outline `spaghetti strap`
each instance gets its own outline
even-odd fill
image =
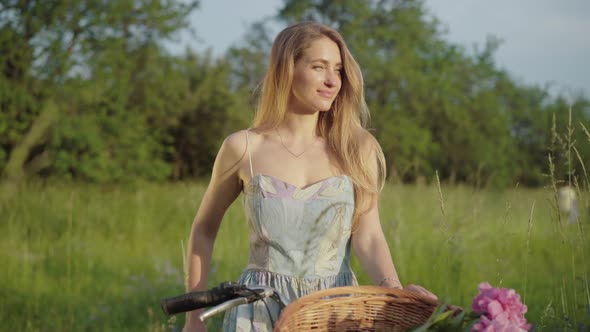
[[[249,134],[248,136],[249,129],[247,129],[246,132],[246,138],[247,144],[246,148],[248,152],[249,162],[250,170],[251,174],[251,178],[255,177],[254,176],[252,163],[250,147],[249,146]]]

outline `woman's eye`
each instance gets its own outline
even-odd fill
[[[323,66],[313,66],[312,68],[316,70],[322,70],[323,68]]]

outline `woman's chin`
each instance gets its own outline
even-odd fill
[[[320,112],[327,112],[331,110],[332,106],[332,104],[328,104],[330,105],[322,105],[316,108]]]

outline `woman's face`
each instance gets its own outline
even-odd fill
[[[328,111],[340,90],[342,82],[341,80],[342,64],[341,55],[338,45],[333,41],[327,37],[323,37],[312,42],[308,48],[304,51],[302,56],[295,64],[291,95],[289,101],[289,106],[296,111],[307,113],[321,111]]]

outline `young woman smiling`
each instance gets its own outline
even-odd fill
[[[226,138],[217,155],[210,182],[193,223],[188,250],[188,287],[190,291],[206,289],[214,241],[225,211],[238,196],[242,194],[246,217],[250,227],[250,254],[248,263],[238,282],[248,285],[262,285],[274,287],[291,300],[321,289],[358,284],[349,264],[351,247],[374,284],[390,287],[402,287],[381,227],[377,201],[385,178],[384,156],[378,142],[366,129],[369,113],[365,102],[361,70],[337,30],[315,22],[294,24],[280,32],[273,43],[268,69],[263,81],[255,119],[251,128],[237,132]],[[270,331],[278,311],[269,303],[269,308],[259,303],[237,307],[227,314],[224,321],[224,331]],[[194,312],[188,314],[184,331],[205,331]],[[432,293],[419,286],[409,285],[405,288],[435,297]]]

